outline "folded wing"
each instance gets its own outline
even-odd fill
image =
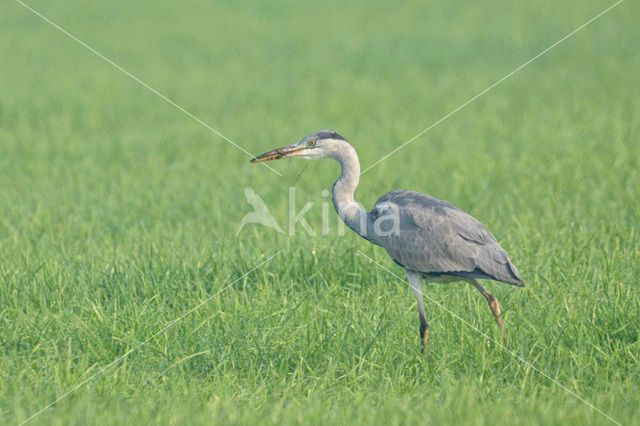
[[[500,246],[493,235],[479,222],[467,213],[444,201],[428,195],[410,191],[392,191],[381,197],[377,202],[371,214],[374,220],[379,215],[394,211],[398,216],[398,231],[379,239],[380,243],[394,260],[406,268],[417,272],[475,278],[491,279],[519,286],[524,286],[522,279],[506,253]],[[389,205],[397,206],[390,210]]]

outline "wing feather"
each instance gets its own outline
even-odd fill
[[[372,213],[374,219],[378,208],[383,203],[397,205],[399,217],[399,231],[380,238],[380,243],[394,260],[409,269],[429,274],[444,274],[493,279],[517,285],[522,285],[522,280],[515,267],[510,261],[507,253],[502,249],[493,235],[479,222],[467,213],[444,201],[428,195],[410,191],[393,191],[384,195],[377,201]]]

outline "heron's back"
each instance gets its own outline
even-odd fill
[[[428,195],[412,191],[396,190],[383,195],[377,202],[371,213],[374,220],[392,204],[396,206],[399,220],[398,231],[379,238],[379,244],[384,247],[393,259],[407,269],[422,273],[428,277],[446,276],[468,278],[490,279],[524,287],[524,283],[517,270],[510,260],[505,250],[501,248],[494,236],[478,221],[469,214],[445,201]]]

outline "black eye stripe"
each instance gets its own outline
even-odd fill
[[[343,137],[336,132],[332,130],[321,130],[312,135],[314,138],[319,139],[334,139],[345,140]]]

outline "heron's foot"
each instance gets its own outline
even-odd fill
[[[501,311],[500,305],[497,298],[490,293],[475,279],[471,279],[469,282],[485,297],[491,310],[494,315],[496,322],[502,333],[503,337],[504,344],[508,350],[510,350],[510,346],[507,340],[507,335],[504,326]]]
[[[428,339],[429,333],[429,329],[427,328],[421,333],[422,335],[422,352],[424,355],[426,347],[426,346]]]
[[[500,307],[498,300],[494,296],[490,296],[488,302],[491,309],[494,314],[497,324],[503,335],[503,340],[505,345],[508,350],[510,350],[510,346],[507,339],[506,331],[504,327],[503,320]]]
[[[506,330],[504,329],[503,320],[501,316],[496,318],[496,321],[501,331],[502,331],[504,344],[509,351],[510,349],[510,344],[509,344],[507,339]]]

